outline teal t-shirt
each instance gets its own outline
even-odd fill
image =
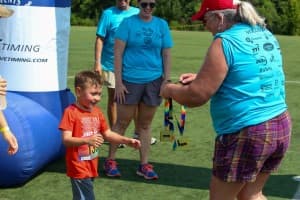
[[[168,25],[166,21],[160,18],[153,16],[151,21],[148,22],[142,21],[138,15],[135,15],[130,17],[123,20],[118,29],[115,38],[121,40],[126,43],[126,46],[123,54],[122,73],[122,79],[129,82],[141,84],[150,82],[162,76],[163,74],[163,67],[162,50],[167,48],[171,48],[173,44],[170,32]]]
[[[278,42],[274,35],[264,28],[257,26],[253,27],[245,24],[237,24],[224,32],[216,34],[214,39],[221,38],[224,53],[228,67],[228,73],[222,85],[211,99],[210,106],[213,124],[217,134],[227,134],[236,132],[245,127],[261,123],[270,119],[284,112],[287,108],[285,100],[285,81],[282,58],[280,47]]]
[[[103,11],[103,13],[100,18],[98,24],[96,34],[97,35],[104,38],[104,42],[101,57],[101,64],[103,69],[107,71],[114,71],[114,44],[115,34],[120,24],[123,20],[124,19],[128,17],[139,13],[139,9],[134,7],[131,7],[127,10],[121,10],[114,6],[107,9]]]

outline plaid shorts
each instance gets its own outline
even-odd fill
[[[271,172],[276,170],[279,166],[287,150],[290,143],[291,131],[291,121],[289,113],[286,111],[278,116],[263,123],[247,127],[236,133],[218,136],[215,141],[215,150],[213,160],[213,169],[212,171],[213,175],[226,182],[253,182],[256,180],[256,176],[261,172]]]

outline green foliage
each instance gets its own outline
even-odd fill
[[[85,0],[72,0],[72,4],[71,9],[72,10],[71,23],[73,25],[78,25],[95,26],[97,23],[99,18],[99,14],[101,13],[103,9],[107,8],[109,6],[115,5],[115,0],[103,0],[99,1]]]
[[[266,18],[267,26],[273,33],[285,35],[300,35],[300,4],[299,0],[288,0],[284,1],[276,0],[251,0],[250,2],[255,6],[260,14]],[[157,6],[154,14],[165,19],[169,23],[171,28],[175,30],[203,30],[203,26],[196,22],[191,22],[191,17],[199,8],[201,0],[157,0]],[[72,0],[72,10],[71,25],[79,25],[94,26],[96,25],[103,10],[108,7],[116,4],[116,0],[103,0],[99,1],[85,0]],[[137,6],[137,0],[132,0],[131,5]]]
[[[291,35],[300,35],[300,4],[299,0],[288,0],[288,10],[289,12],[287,14],[289,20],[288,21],[288,33]]]

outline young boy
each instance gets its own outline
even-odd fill
[[[107,124],[102,111],[96,106],[101,98],[103,81],[99,74],[89,71],[81,71],[75,77],[75,84],[76,102],[65,109],[59,128],[62,132],[62,138],[63,142],[66,147],[66,160],[67,176],[69,176],[72,184],[73,199],[85,199],[94,200],[93,182],[94,178],[98,176],[98,148],[103,143],[104,139],[112,143],[124,143],[135,148],[140,148],[140,144],[139,140],[128,138],[111,131]]]

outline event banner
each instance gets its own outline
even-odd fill
[[[8,82],[8,91],[37,92],[59,91],[67,88],[67,76],[68,54],[69,41],[71,5],[71,0],[0,0],[0,4],[14,10],[14,14],[8,18],[0,18],[0,73]]]

